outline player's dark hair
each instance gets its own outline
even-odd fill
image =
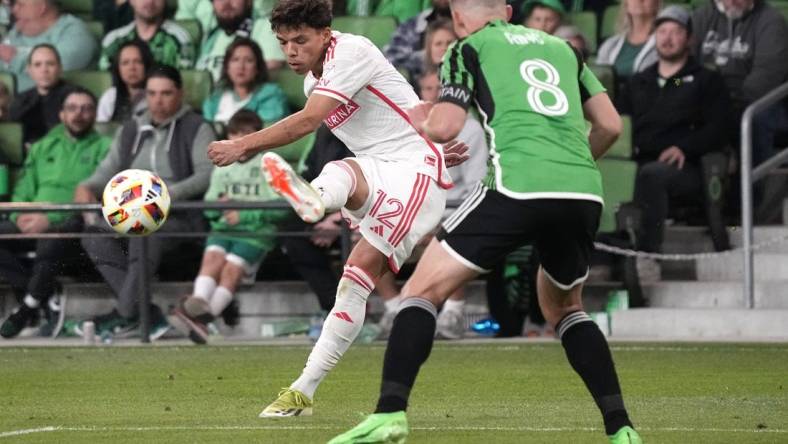
[[[178,90],[182,89],[182,78],[180,72],[175,68],[169,65],[159,64],[161,65],[154,65],[151,70],[147,75],[146,84],[150,79],[155,78],[165,78],[171,80],[175,85]]]
[[[228,122],[227,127],[227,134],[249,133],[258,131],[262,129],[265,124],[258,114],[253,111],[246,109],[241,109],[234,114]]]
[[[322,29],[331,26],[332,18],[332,6],[330,0],[281,0],[273,10],[270,21],[272,29],[276,32],[278,29],[285,28],[297,29],[302,26],[306,26],[315,29]]]
[[[68,91],[63,97],[61,104],[61,110],[62,110],[66,102],[70,96],[77,94],[81,95],[85,95],[89,97],[93,103],[94,107],[98,101],[96,97],[92,92],[85,88],[80,86],[70,86],[67,91]]]
[[[232,88],[233,86],[228,74],[228,67],[233,54],[239,47],[247,47],[252,51],[256,66],[257,72],[256,76],[252,81],[252,90],[260,86],[269,81],[269,75],[263,54],[259,45],[251,39],[245,38],[236,38],[228,47],[226,50],[221,74],[220,85],[225,88]]]

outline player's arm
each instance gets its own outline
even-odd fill
[[[578,79],[585,118],[591,123],[591,130],[589,136],[589,142],[592,155],[595,160],[601,158],[619,136],[622,130],[621,118],[613,105],[603,86],[583,61],[581,54],[573,48],[578,61],[579,71]]]
[[[439,102],[432,107],[427,119],[422,126],[422,129],[429,138],[434,141],[440,143],[445,143],[454,140],[459,134],[464,126],[467,116],[467,111],[459,106],[455,104],[447,102]]]
[[[621,134],[622,128],[621,118],[612,103],[609,97],[606,93],[599,93],[586,100],[583,105],[583,109],[585,117],[591,124],[591,130],[589,134],[589,142],[592,154],[595,160],[603,156]]]
[[[337,99],[321,94],[311,94],[303,110],[299,111],[269,127],[235,140],[214,142],[209,146],[208,153],[209,158],[218,166],[228,165],[240,160],[247,159],[262,151],[283,146],[295,141],[316,130],[331,111],[341,104]]]

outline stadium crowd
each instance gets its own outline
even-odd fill
[[[0,175],[0,198],[16,202],[98,202],[105,183],[117,172],[134,167],[156,171],[167,183],[173,200],[271,200],[276,197],[264,187],[255,159],[229,169],[212,167],[205,150],[212,140],[246,134],[286,117],[304,104],[302,83],[292,78],[268,18],[275,0],[17,0],[0,2],[0,140]],[[737,223],[739,124],[744,108],[788,80],[788,3],[781,0],[703,0],[665,5],[659,0],[513,0],[513,21],[562,37],[578,50],[605,84],[619,111],[631,122],[631,134],[625,134],[617,160],[637,166],[635,177],[605,183],[628,191],[631,199],[608,202],[610,211],[629,200],[642,221],[632,248],[659,253],[668,218],[710,226],[718,250],[728,248],[727,239],[715,227]],[[231,298],[243,279],[254,279],[267,255],[285,256],[317,296],[322,310],[330,310],[338,280],[331,260],[341,220],[337,212],[312,226],[278,210],[172,213],[163,231],[214,231],[193,260],[194,289],[186,303],[205,305],[206,323],[221,315],[230,324],[238,311]],[[57,275],[73,264],[75,255],[92,264],[117,298],[116,308],[95,318],[98,329],[134,329],[138,324],[138,278],[143,260],[154,271],[170,255],[184,255],[183,240],[152,238],[144,258],[135,242],[103,237],[86,237],[81,242],[58,240],[3,241],[0,250],[0,280],[11,285],[20,307],[3,322],[0,335],[12,338],[41,316],[56,317],[50,298],[58,292]],[[439,64],[455,39],[448,0],[338,0],[333,3],[335,16],[357,17],[346,31],[360,34],[376,31],[363,24],[372,17],[387,18],[392,38],[382,49],[388,60],[410,81],[423,100],[436,100],[439,88]],[[551,334],[535,302],[534,278],[538,261],[530,247],[516,251],[491,273],[487,285],[491,313],[501,321],[500,336]],[[0,215],[0,232],[33,234],[78,231],[106,232],[108,228],[93,214],[71,216],[57,212]],[[353,155],[325,126],[287,156],[309,180],[317,176],[324,164]],[[450,171],[457,184],[449,198],[459,202],[486,173],[487,145],[479,118],[470,116],[460,138],[471,146],[472,160]],[[753,159],[756,165],[774,155],[788,135],[788,117],[785,101],[754,119]],[[756,189],[756,222],[780,223],[787,183],[777,176]],[[438,333],[445,338],[461,337],[464,326],[462,292],[448,300],[438,321]],[[381,326],[384,334],[398,304],[396,282],[392,279],[378,286],[386,307]],[[640,280],[660,279],[659,263],[645,260],[637,262]],[[166,326],[165,314],[151,305],[154,334]],[[723,196],[707,193],[711,179],[722,181]],[[308,237],[275,237],[277,231],[309,231]],[[711,166],[722,163],[722,178],[710,173]],[[16,133],[20,134],[19,147],[11,146]],[[615,237],[618,227],[603,227]]]

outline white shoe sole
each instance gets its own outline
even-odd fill
[[[303,409],[293,409],[286,412],[278,413],[266,413],[265,410],[258,415],[259,418],[280,418],[284,417],[307,416],[312,416],[312,407],[308,407]]]
[[[310,184],[305,181],[295,173],[288,163],[277,154],[269,152],[262,155],[261,169],[268,185],[291,205],[301,219],[308,223],[315,223],[322,219],[325,213],[325,208],[320,197]]]

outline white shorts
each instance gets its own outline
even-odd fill
[[[362,170],[370,191],[367,199],[362,207],[354,211],[342,208],[342,215],[353,229],[357,228],[363,237],[373,246],[387,257],[390,269],[396,274],[410,256],[415,246],[440,223],[445,208],[446,192],[431,177],[415,171],[411,162],[388,162],[368,157],[350,158],[357,163]]]

